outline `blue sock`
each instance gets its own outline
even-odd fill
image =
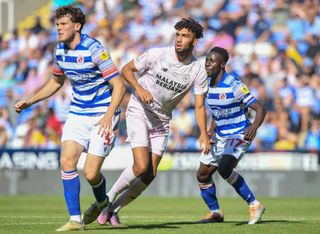
[[[72,171],[69,171],[65,172],[61,171],[61,176],[63,184],[64,190],[64,195],[67,206],[70,216],[73,215],[80,215],[81,211],[80,210],[80,203],[79,199],[80,191],[80,182],[79,175],[76,169]]]
[[[234,171],[233,170],[232,174],[227,181],[231,184],[237,192],[248,204],[252,203],[255,199],[255,197],[246,183],[244,179],[241,175]],[[230,182],[229,181],[229,179],[234,180]]]
[[[91,185],[92,187],[93,192],[97,202],[100,203],[104,202],[106,199],[107,198],[106,193],[106,182],[105,178],[101,173],[101,179],[98,184],[95,185]]]
[[[208,207],[210,211],[218,210],[220,208],[219,205],[216,195],[216,190],[215,185],[213,182],[209,184],[205,184],[199,183],[200,191],[201,191],[201,195],[203,199]]]

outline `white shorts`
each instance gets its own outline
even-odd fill
[[[68,140],[72,140],[82,145],[88,153],[98,156],[104,157],[108,156],[114,145],[115,137],[114,131],[109,137],[98,135],[99,126],[94,126],[104,115],[94,116],[83,116],[79,115],[69,114],[64,126],[62,133],[61,142]],[[119,119],[119,115],[113,116],[112,123],[113,131],[116,130]]]
[[[211,165],[218,166],[219,163],[223,155],[227,155],[234,156],[239,162],[250,145],[252,141],[247,141],[243,140],[244,136],[243,134],[238,134],[225,137],[220,137],[219,135],[215,134],[212,138],[216,143],[212,145],[210,154],[206,155],[203,152],[200,157],[200,162],[206,165]]]
[[[169,127],[169,121],[161,121],[158,119],[148,119],[145,113],[137,109],[133,110],[128,108],[126,115],[126,120],[128,140],[130,144],[131,148],[142,147],[148,147],[150,152],[154,153],[160,156],[162,156],[166,148],[168,139]]]

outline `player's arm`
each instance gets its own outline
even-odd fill
[[[115,76],[117,77],[112,78],[109,82],[113,88],[111,100],[110,104],[106,113],[105,116],[110,119],[113,117],[118,107],[119,107],[124,96],[126,91],[126,88],[123,81],[120,76]]]
[[[22,110],[27,108],[38,102],[43,100],[51,96],[57,92],[63,85],[65,80],[65,75],[57,76],[54,75],[50,80],[45,83],[45,84],[40,90],[35,93],[35,95],[30,98],[26,100],[19,101],[19,102],[15,104],[15,108],[16,112],[20,113]]]
[[[199,141],[203,148],[205,154],[209,154],[208,153],[210,149],[209,138],[207,132],[207,122],[205,106],[205,95],[199,95],[195,94],[195,115],[198,126],[200,130],[200,136]]]
[[[258,101],[257,101],[250,105],[250,108],[256,111],[256,115],[254,120],[251,126],[248,127],[244,132],[245,136],[244,137],[245,140],[249,140],[252,141],[256,135],[256,132],[257,130],[263,122],[267,112],[263,105]]]
[[[132,60],[124,66],[121,71],[121,74],[126,81],[127,81],[130,86],[132,86],[141,100],[146,103],[149,104],[153,102],[153,97],[151,93],[147,90],[142,87],[139,83],[135,77],[134,73],[138,71],[138,70],[135,65],[134,60]]]

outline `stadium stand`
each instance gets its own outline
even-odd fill
[[[87,22],[82,32],[97,38],[109,49],[115,63],[120,68],[131,59],[150,47],[172,45],[174,36],[174,24],[180,17],[194,17],[205,27],[204,37],[196,47],[195,54],[202,60],[212,46],[222,46],[228,49],[231,57],[226,71],[236,73],[248,86],[250,90],[268,109],[268,115],[252,146],[251,150],[297,150],[320,150],[320,10],[318,1],[253,0],[249,1],[223,0],[137,0],[133,1],[121,0],[83,0],[67,2],[79,6],[85,12]],[[43,102],[17,116],[12,105],[19,99],[32,93],[50,78],[53,50],[56,43],[56,34],[51,12],[66,1],[56,0],[49,5],[45,5],[20,24],[7,36],[1,34],[0,41],[0,147],[15,148],[25,147],[40,148],[58,148],[62,126],[68,113],[70,86],[66,84],[61,91],[48,101]],[[187,95],[174,113],[174,119],[171,124],[171,133],[168,149],[195,149],[197,145],[197,130],[193,113],[193,104],[192,95]],[[126,134],[124,117],[122,118],[117,144],[125,144]],[[128,94],[122,105],[122,115],[124,115]]]

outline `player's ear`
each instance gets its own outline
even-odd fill
[[[81,26],[81,24],[80,23],[76,23],[75,26],[75,30],[79,32],[80,32]]]
[[[223,63],[220,65],[221,69],[225,69],[225,65],[227,64]]]
[[[198,43],[199,39],[197,38],[196,37],[193,41],[193,46],[194,46]]]

